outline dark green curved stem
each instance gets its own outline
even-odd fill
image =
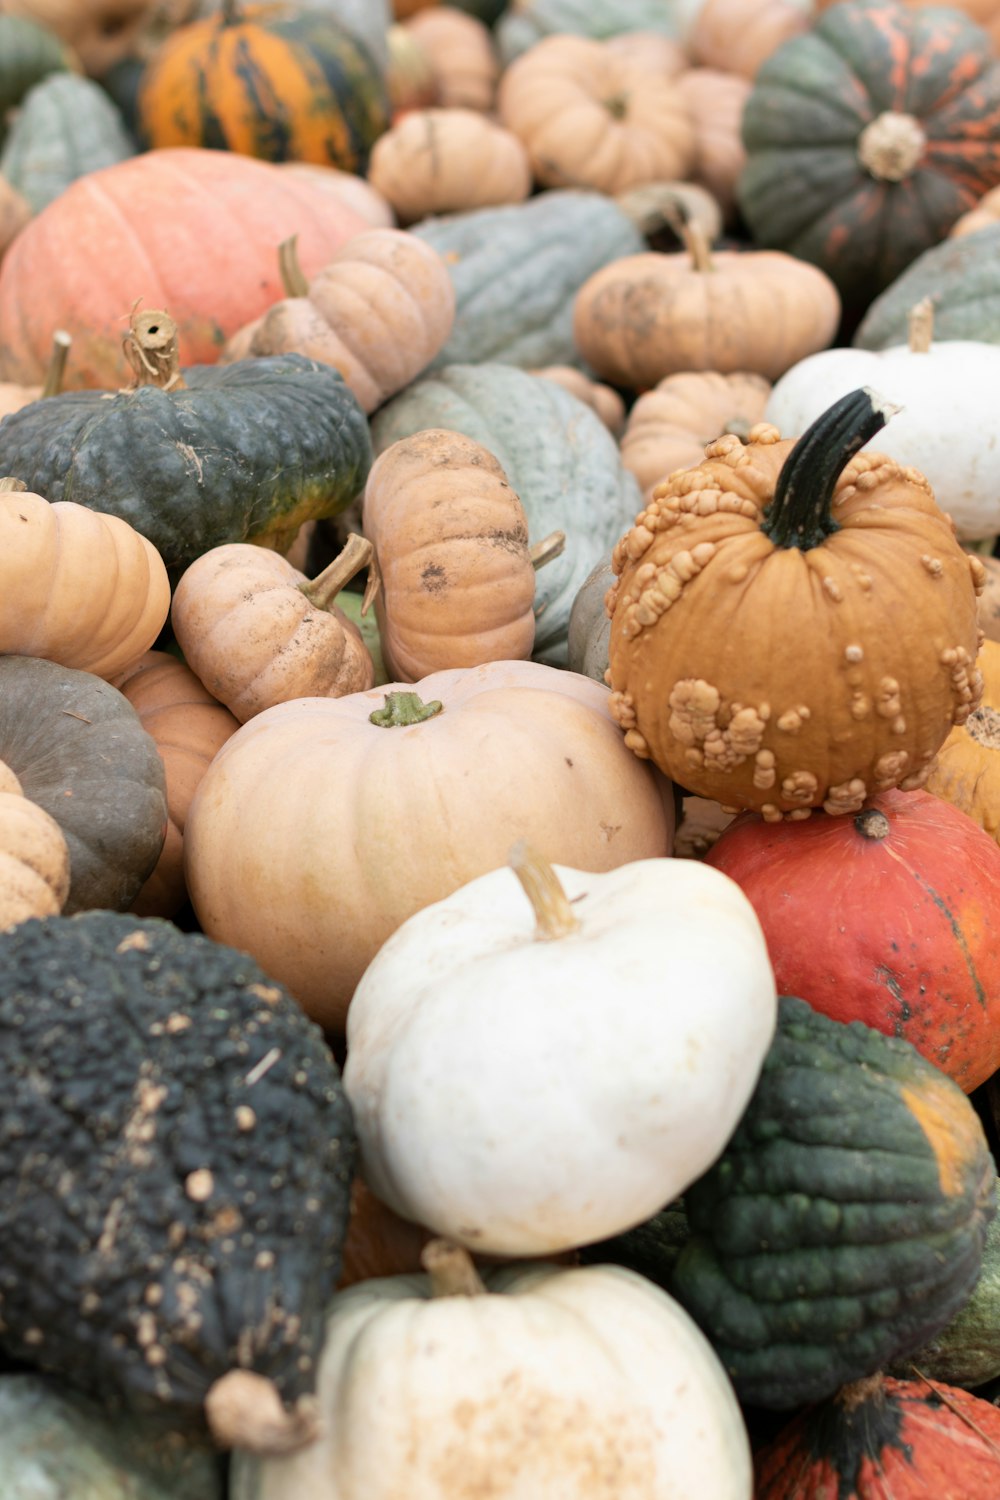
[[[806,431],[791,450],[779,474],[773,499],[767,507],[762,529],[776,547],[806,550],[819,545],[839,528],[830,510],[838,478],[850,459],[873,437],[900,408],[887,402],[867,386],[851,392],[829,407]]]
[[[369,714],[369,721],[378,727],[405,727],[419,723],[441,712],[443,708],[442,701],[436,700],[424,704],[416,692],[390,692],[385,695],[385,706]]]

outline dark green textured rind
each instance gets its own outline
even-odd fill
[[[100,85],[74,74],[55,73],[34,87],[26,96],[10,128],[0,160],[0,172],[26,199],[37,214],[81,176],[131,157],[137,150],[114,103]]]
[[[173,1425],[200,1425],[202,1404],[212,1383],[233,1368],[248,1368],[273,1381],[286,1403],[313,1391],[327,1304],[338,1274],[355,1154],[352,1119],[336,1066],[317,1026],[249,957],[160,921],[94,911],[78,917],[27,921],[0,937],[0,1296],[0,1344],[8,1352],[66,1380],[107,1405],[153,1414]]]
[[[429,368],[434,369],[455,363],[501,362],[529,369],[554,364],[580,364],[572,333],[573,305],[578,290],[592,274],[610,262],[647,249],[641,234],[609,198],[599,194],[556,189],[519,204],[429,219],[410,229],[446,259],[456,293],[456,317],[449,340]]]
[[[877,350],[907,343],[907,319],[910,309],[926,296],[932,297],[934,309],[934,335],[936,340],[970,340],[1000,344],[1000,224],[953,239],[948,239],[923,254],[872,303],[853,340],[858,348]]]
[[[908,1044],[856,1023],[846,1027],[813,1011],[804,1001],[783,997],[775,1039],[750,1106],[720,1161],[684,1195],[693,1237],[677,1263],[670,1290],[703,1327],[732,1378],[741,1400],[778,1410],[824,1399],[844,1383],[868,1374],[918,1346],[944,1327],[968,1298],[979,1273],[987,1225],[995,1212],[996,1172],[976,1116],[964,1095]],[[900,1090],[945,1089],[975,1148],[962,1139],[954,1168],[960,1179],[946,1194],[932,1144]]]
[[[38,658],[0,655],[0,757],[18,776],[25,796],[43,808],[60,826],[69,848],[71,879],[65,914],[99,907],[120,911],[129,908],[159,858],[165,834],[167,818],[164,766],[155,743],[124,694],[98,677]]]
[[[645,1223],[612,1238],[583,1247],[578,1254],[583,1264],[616,1264],[632,1269],[663,1288],[668,1288],[676,1263],[689,1240],[691,1232],[686,1213],[680,1201],[663,1210]]]
[[[0,422],[0,471],[23,479],[30,489],[51,501],[69,500],[125,519],[158,548],[168,569],[176,573],[213,546],[285,532],[289,544],[302,521],[334,515],[347,506],[363,488],[372,459],[367,418],[340,374],[328,365],[290,354],[185,370],[186,389],[168,392],[149,386],[118,394],[89,391],[70,392],[31,404]]]

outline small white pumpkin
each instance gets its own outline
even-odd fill
[[[396,1212],[477,1251],[516,1256],[554,1253],[609,1237],[645,1220],[700,1176],[723,1150],[754,1088],[776,1021],[775,982],[757,916],[737,885],[713,869],[665,859],[636,861],[601,876],[547,863],[521,846],[508,867],[484,875],[407,920],[380,950],[361,979],[348,1014],[345,1086],[354,1110],[366,1182]]]
[[[484,1286],[464,1253],[437,1240],[424,1253],[430,1276],[402,1276],[368,1281],[337,1295],[332,1303],[318,1376],[318,1405],[324,1434],[294,1454],[261,1460],[234,1453],[230,1500],[457,1500],[479,1496],[500,1500],[657,1500],[751,1500],[752,1472],[748,1433],[727,1376],[709,1344],[692,1320],[666,1293],[633,1272],[608,1265],[566,1270],[550,1266],[520,1266],[491,1274]]]
[[[925,300],[910,312],[910,343],[877,351],[842,348],[822,351],[799,362],[775,383],[763,419],[776,425],[785,437],[797,437],[835,400],[860,386],[872,386],[901,409],[887,429],[866,445],[925,474],[941,508],[951,516],[961,540],[973,541],[1000,533],[1000,445],[996,441],[996,392],[1000,387],[1000,345],[966,341],[932,342],[931,303]]]

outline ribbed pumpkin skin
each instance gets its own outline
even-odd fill
[[[133,156],[137,150],[123,123],[120,113],[99,85],[73,74],[56,73],[34,87],[24,100],[8,134],[0,161],[0,173],[23,194],[36,214],[85,173],[109,166]]]
[[[981,647],[978,660],[984,683],[983,702],[963,725],[953,729],[938,754],[936,764],[926,784],[926,791],[942,798],[968,815],[996,841],[1000,842],[1000,643],[988,638]]]
[[[826,1398],[846,1382],[873,1373],[888,1360],[912,1351],[946,1325],[970,1295],[980,1269],[987,1225],[995,1213],[996,1173],[977,1114],[959,1089],[904,1042],[858,1024],[842,1026],[787,995],[779,1003],[779,1026],[751,1103],[720,1161],[684,1195],[693,1236],[677,1263],[670,1289],[710,1337],[742,1400],[779,1411]]]
[[[994,1500],[1000,1488],[1000,1413],[992,1403],[953,1386],[883,1378],[847,1387],[832,1400],[799,1415],[756,1457],[756,1500],[909,1500]]]
[[[232,20],[217,16],[181,29],[159,50],[140,87],[138,106],[141,133],[150,147],[198,146],[228,150],[270,161],[296,160],[328,164],[363,174],[372,144],[389,125],[388,102],[380,72],[362,43],[341,29],[324,13],[275,3],[249,6]]]
[[[749,158],[739,188],[740,205],[757,242],[814,262],[832,276],[849,307],[859,311],[925,249],[942,239],[955,220],[1000,180],[1000,70],[984,33],[959,12],[913,10],[895,0],[848,0],[825,14],[810,33],[787,42],[761,68],[744,114],[743,137]],[[877,177],[863,163],[866,128],[885,115],[913,117],[926,139],[899,180]]]

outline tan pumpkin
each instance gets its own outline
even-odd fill
[[[0,175],[0,259],[12,241],[32,216],[32,210],[26,199],[4,176]]]
[[[702,0],[687,40],[688,50],[696,62],[706,67],[739,74],[753,80],[761,65],[787,40],[807,30],[812,23],[812,0]]]
[[[650,252],[612,262],[591,276],[578,291],[574,307],[573,337],[582,355],[600,377],[635,391],[648,390],[667,375],[682,371],[755,372],[773,381],[805,356],[828,346],[836,332],[840,315],[840,301],[833,283],[819,268],[778,251],[712,252],[692,226],[688,231],[689,249],[675,254]]]
[[[604,44],[614,54],[623,60],[655,72],[661,80],[673,79],[690,68],[690,61],[684,47],[678,42],[659,32],[645,31],[629,31],[607,38]]]
[[[743,111],[752,88],[750,80],[736,73],[729,73],[707,68],[687,70],[674,79],[674,84],[687,104],[696,133],[695,158],[691,173],[693,180],[704,185],[718,202],[727,222],[732,222],[737,212],[735,189],[746,160],[741,134]]]
[[[526,144],[536,181],[547,187],[587,187],[612,195],[642,183],[685,178],[694,162],[695,134],[685,103],[670,81],[664,83],[656,74],[609,49],[606,44],[581,37],[557,35],[542,40],[519,57],[505,70],[498,93],[499,119]]]
[[[96,78],[103,77],[114,65],[136,54],[146,29],[157,19],[163,0],[1,0],[0,9],[6,14],[25,17],[59,36],[75,53],[86,73]]]
[[[57,330],[53,337],[53,350],[45,380],[42,384],[25,386],[10,382],[0,382],[0,418],[19,410],[37,400],[58,394],[61,388],[64,370],[72,341],[69,334],[62,330]]]
[[[926,783],[926,790],[957,806],[1000,843],[1000,643],[987,639],[981,647],[978,662],[983,678],[982,702],[963,724],[954,728],[939,751],[935,765]]]
[[[374,681],[373,663],[357,628],[333,602],[338,591],[370,560],[371,546],[359,536],[316,580],[309,581],[280,554],[249,543],[230,543],[208,550],[184,571],[175,590],[171,611],[173,629],[186,661],[211,695],[243,723],[273,705],[304,696],[339,696],[368,689]]]
[[[168,652],[151,650],[114,682],[136,711],[143,727],[154,740],[165,770],[168,821],[164,845],[156,865],[129,909],[140,916],[173,917],[185,903],[186,889],[183,873],[183,835],[188,810],[195,791],[214,755],[239,726],[239,721],[210,694],[188,666]]]
[[[406,21],[402,29],[415,41],[429,62],[436,89],[436,102],[443,107],[460,108],[483,112],[493,109],[500,70],[499,61],[489,29],[476,18],[446,6],[424,10]]]
[[[1000,559],[984,556],[979,559],[984,569],[984,587],[979,599],[978,619],[980,627],[988,640],[1000,641]]]
[[[410,112],[375,142],[369,166],[369,180],[390,203],[401,223],[408,224],[432,215],[521,202],[529,196],[532,184],[531,169],[524,146],[515,134],[474,111],[463,109],[429,109]]]
[[[975,206],[957,219],[950,229],[948,237],[959,237],[992,227],[1000,220],[1000,186],[990,190],[983,195]]]
[[[743,372],[724,375],[715,371],[684,372],[666,377],[633,404],[621,442],[622,463],[634,474],[645,495],[675,471],[695,467],[703,458],[706,445],[731,432],[745,441],[753,427],[762,420],[772,385],[759,375]]]
[[[484,446],[457,432],[429,428],[393,444],[378,457],[366,485],[363,509],[365,533],[373,547],[382,584],[375,598],[382,649],[388,672],[398,681],[413,682],[432,672],[498,660],[520,660],[530,657],[535,636],[535,579],[525,513],[498,460]]]
[[[397,222],[391,206],[364,178],[331,166],[321,164],[294,161],[275,164],[280,171],[323,191],[364,220],[373,228],[393,228]]]
[[[68,845],[60,827],[48,813],[24,796],[19,779],[7,764],[0,760],[0,931],[4,931],[29,918],[56,915],[62,910],[68,895],[70,880]]]
[[[614,436],[619,437],[625,425],[625,407],[621,396],[609,386],[591,380],[581,371],[573,367],[561,365],[535,369],[530,373],[553,381],[590,406],[598,415]]]
[[[251,355],[274,355],[297,352],[337,368],[365,411],[369,413],[413,380],[442,348],[452,329],[455,307],[454,286],[442,256],[417,237],[393,228],[362,232],[346,244],[311,282],[307,282],[296,259],[294,240],[281,246],[283,280],[289,295],[235,335],[223,353],[224,362]]]
[[[0,481],[0,648],[0,653],[40,657],[108,679],[117,675],[151,646],[166,620],[170,603],[170,588],[165,566],[156,548],[125,521],[70,502],[52,503],[26,490],[19,480]]]
[[[438,85],[433,66],[420,44],[402,24],[393,24],[387,31],[388,59],[386,79],[391,119],[395,122],[403,114],[413,109],[427,108],[439,104]]]

